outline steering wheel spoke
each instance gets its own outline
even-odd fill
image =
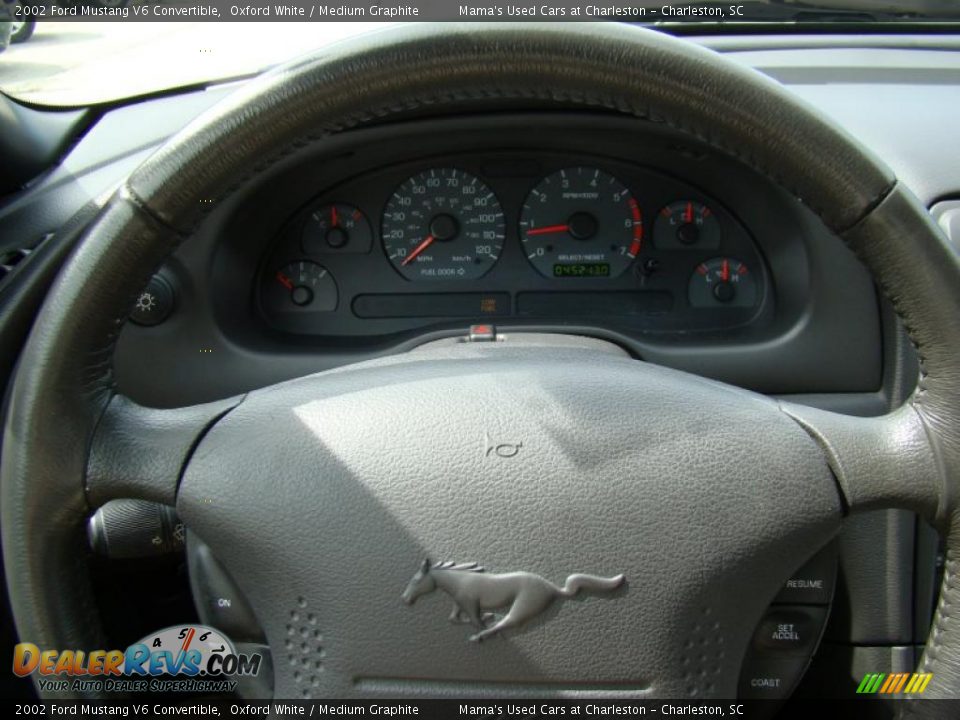
[[[855,417],[784,402],[780,408],[799,423],[819,444],[840,487],[849,513],[886,508],[900,508],[913,510],[937,525],[945,493],[942,476],[931,447],[931,438],[920,415],[910,403],[889,414],[878,417]]]
[[[91,443],[85,482],[87,501],[93,507],[98,507],[113,499],[124,498],[142,499],[171,505],[175,504],[178,483],[192,451],[210,426],[242,401],[240,397],[177,409],[155,409],[142,406],[123,395],[114,395],[105,409],[96,427]]]

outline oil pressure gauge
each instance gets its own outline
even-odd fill
[[[691,307],[703,308],[734,307],[753,307],[758,301],[758,287],[756,279],[745,263],[730,257],[718,257],[706,261],[697,266],[689,282],[688,296]]]

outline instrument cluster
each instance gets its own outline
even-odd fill
[[[262,261],[256,296],[261,316],[279,330],[300,334],[375,335],[434,325],[492,322],[511,325],[601,324],[624,330],[683,332],[740,326],[751,322],[770,301],[763,259],[748,231],[729,210],[695,186],[658,171],[612,159],[503,151],[372,169],[315,195],[280,231]]]

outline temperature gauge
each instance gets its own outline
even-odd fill
[[[656,221],[654,231],[654,245],[659,249],[719,249],[721,236],[720,224],[710,208],[699,202],[686,200],[672,203],[661,210]]]
[[[305,260],[290,263],[264,277],[262,296],[263,310],[270,312],[280,312],[301,309],[317,312],[329,312],[336,309],[338,301],[338,292],[336,284],[327,269],[321,265]]]
[[[758,288],[756,279],[743,262],[732,258],[718,257],[699,264],[690,280],[688,294],[690,305],[694,307],[753,307],[758,301]]]
[[[305,222],[302,239],[302,250],[309,255],[317,255],[333,251],[365,253],[372,248],[372,232],[368,220],[358,208],[344,203],[335,203],[320,206],[312,212]]]

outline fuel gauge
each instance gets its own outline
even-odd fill
[[[321,265],[305,260],[301,260],[286,265],[264,277],[261,297],[264,310],[268,312],[280,312],[301,309],[317,312],[329,312],[336,309],[338,301],[338,290],[331,274]]]
[[[719,222],[711,209],[702,203],[690,200],[681,200],[670,204],[662,209],[656,219],[653,242],[658,249],[715,249],[720,247],[721,232]]]
[[[697,266],[690,280],[688,294],[690,305],[694,307],[708,308],[713,307],[753,307],[758,299],[758,288],[756,279],[743,262],[729,257],[718,257],[706,261]]]

